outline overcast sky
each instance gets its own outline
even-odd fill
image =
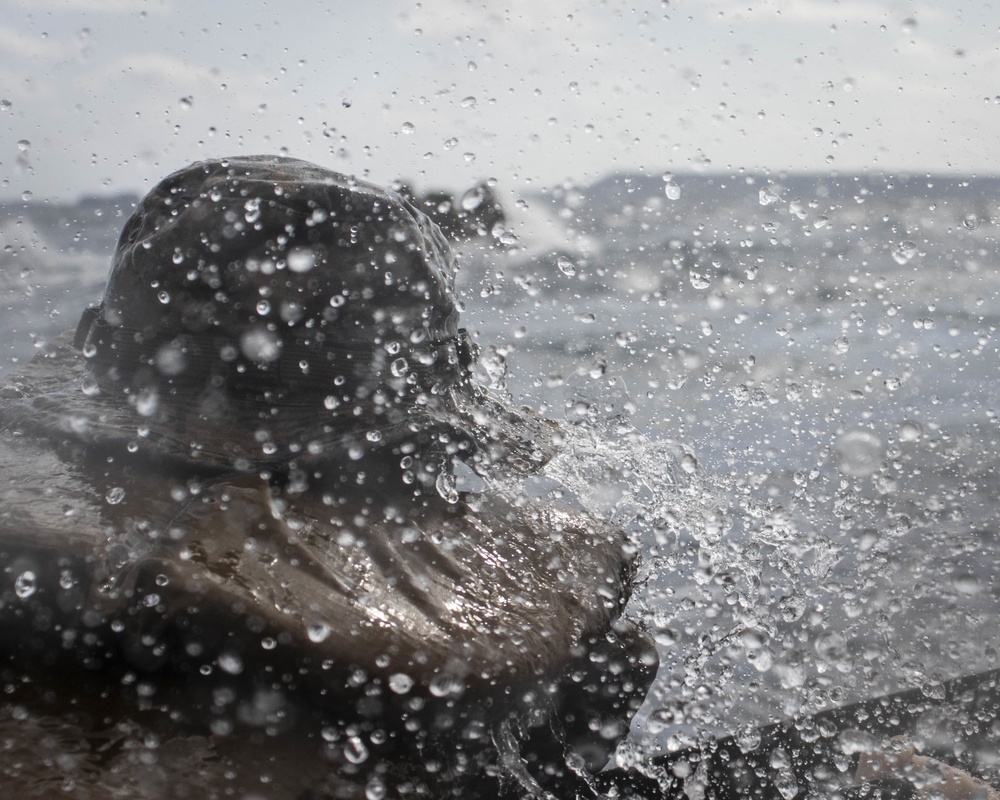
[[[419,186],[464,187],[483,177],[496,177],[507,190],[521,191],[570,179],[583,183],[615,170],[746,170],[996,172],[1000,109],[1000,4],[946,0],[912,3],[893,0],[609,0],[600,3],[581,0],[342,0],[257,3],[215,0],[0,0],[0,197],[68,198],[105,191],[143,191],[164,174],[199,158],[249,152],[284,152],[380,182],[407,176]]]

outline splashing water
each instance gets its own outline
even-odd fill
[[[693,744],[692,725],[703,733],[732,731],[733,721],[727,716],[733,701],[720,699],[733,681],[780,685],[780,692],[802,684],[801,672],[783,662],[781,626],[800,621],[807,605],[802,596],[802,579],[822,581],[841,555],[821,533],[801,530],[800,516],[724,476],[704,475],[692,450],[680,441],[650,439],[632,426],[628,418],[634,406],[623,381],[600,370],[582,370],[575,385],[566,388],[567,421],[561,428],[562,446],[533,488],[560,503],[575,505],[625,530],[642,556],[630,613],[642,616],[658,647],[662,667],[636,723],[639,729],[674,751]],[[782,703],[769,695],[756,702],[780,708]]]

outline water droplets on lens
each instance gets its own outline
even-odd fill
[[[253,198],[246,201],[244,205],[245,213],[244,215],[246,222],[252,224],[257,222],[260,218],[260,200],[257,198]]]
[[[106,502],[110,505],[118,505],[124,500],[126,492],[124,488],[120,487],[113,487],[107,491],[105,498]]]
[[[244,667],[242,659],[234,653],[230,652],[221,653],[218,659],[218,665],[221,670],[231,675],[237,675],[241,673]]]
[[[472,211],[480,207],[486,198],[485,190],[480,186],[476,186],[464,193],[460,201],[461,208],[465,211]]]
[[[863,430],[856,430],[847,432],[838,437],[834,446],[837,467],[843,474],[853,477],[865,477],[872,474],[880,468],[884,453],[884,447],[882,441],[871,432]]]
[[[710,288],[712,284],[711,276],[691,268],[689,272],[689,280],[692,287],[699,290],[704,290]]]
[[[281,345],[279,336],[275,332],[263,327],[255,327],[243,333],[240,338],[240,350],[246,358],[259,363],[268,363],[276,361],[279,357],[281,352]]]
[[[767,206],[772,205],[780,201],[780,194],[776,188],[772,186],[765,186],[760,189],[758,193],[758,198],[760,206]]]
[[[681,188],[676,182],[671,174],[669,172],[663,176],[664,184],[664,193],[668,200],[672,201],[677,200],[681,197]]]
[[[895,262],[900,265],[905,265],[911,261],[918,253],[918,247],[914,242],[907,240],[896,243],[892,248],[892,257]]]
[[[451,504],[457,503],[460,499],[460,495],[457,488],[457,480],[454,474],[447,472],[441,472],[436,479],[435,484],[436,492],[445,500]]]
[[[330,626],[324,622],[312,622],[307,624],[307,635],[310,641],[314,643],[321,643],[327,639],[331,632]]]
[[[369,752],[367,747],[361,738],[357,736],[351,736],[346,741],[344,747],[344,757],[349,763],[357,765],[365,762],[369,756]]]
[[[34,571],[30,570],[25,570],[16,577],[14,586],[17,597],[21,599],[26,599],[32,596],[37,591],[37,577]]]
[[[295,248],[288,253],[286,260],[289,270],[295,273],[305,273],[311,271],[316,263],[316,254],[311,248]]]
[[[187,360],[183,346],[180,342],[174,341],[163,345],[158,350],[154,359],[155,364],[160,373],[168,377],[173,377],[182,374],[187,366]]]
[[[907,420],[900,425],[899,432],[899,438],[901,442],[911,442],[918,441],[923,435],[923,428],[921,424],[915,421]]]

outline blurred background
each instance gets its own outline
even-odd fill
[[[444,0],[302,3],[280,7],[259,3],[110,0],[4,0],[0,40],[3,187],[5,196],[74,199],[84,193],[143,191],[165,173],[204,156],[243,152],[284,152],[383,183],[403,177],[426,189],[430,184],[456,187],[494,176],[511,194],[568,180],[587,183],[616,171],[842,171],[989,173],[994,167],[990,144],[1000,111],[996,86],[998,13],[988,2],[825,0],[626,2]]]

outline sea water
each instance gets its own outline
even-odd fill
[[[669,185],[658,177],[618,175],[591,186],[562,186],[523,199],[521,214],[494,237],[466,243],[460,253],[464,322],[474,333],[496,388],[562,422],[567,442],[534,490],[613,518],[640,544],[643,565],[629,613],[644,620],[657,642],[662,664],[653,690],[633,726],[632,744],[648,754],[678,749],[709,734],[737,732],[759,723],[912,686],[932,688],[947,678],[996,667],[1000,631],[992,622],[1000,609],[998,506],[997,326],[1000,310],[995,181],[885,176],[672,176]],[[84,304],[98,300],[127,201],[82,207],[9,207],[2,223],[3,372],[12,371],[57,332],[73,328]]]
[[[534,198],[522,223],[520,248],[503,254],[473,246],[466,255],[467,321],[507,359],[509,390],[568,423],[570,445],[553,467],[584,504],[613,515],[643,543],[643,582],[633,605],[650,627],[660,648],[661,672],[632,734],[651,751],[680,748],[709,733],[718,734],[904,688],[933,687],[945,679],[996,667],[1000,635],[991,622],[1000,606],[997,579],[997,326],[1000,310],[995,181],[875,176],[738,177],[675,176],[673,198],[656,178],[615,176],[592,187],[563,187]]]

